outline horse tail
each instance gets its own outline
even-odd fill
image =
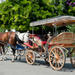
[[[24,42],[25,41],[21,41],[18,36],[19,35],[15,34],[15,41],[19,43],[19,44],[23,44]]]

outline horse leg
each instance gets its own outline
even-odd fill
[[[5,51],[4,46],[2,46],[0,47],[1,51],[0,49],[1,53],[1,59],[0,60],[3,61],[4,61],[6,56],[5,55]]]
[[[6,55],[4,46],[2,46],[3,52],[3,62],[6,58],[6,56],[4,55]]]
[[[15,50],[12,48],[13,55],[12,60],[13,63],[15,59]]]
[[[2,61],[2,47],[0,45],[0,61]]]
[[[21,52],[22,51],[18,50],[17,49],[18,59],[21,60]]]
[[[14,60],[18,59],[17,58],[15,54],[16,50],[14,49],[12,49],[13,53],[12,62],[14,62]]]
[[[0,45],[0,53],[2,56],[2,47]]]

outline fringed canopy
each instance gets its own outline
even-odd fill
[[[57,16],[59,17],[50,18],[37,21],[32,22],[31,21],[30,26],[36,26],[43,25],[52,26],[56,25],[57,26],[61,26],[65,25],[74,24],[75,22],[75,17],[73,16]]]

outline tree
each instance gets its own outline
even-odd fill
[[[4,27],[9,29],[14,28],[18,30],[25,30],[29,27],[28,26],[30,20],[28,19],[30,11],[31,11],[31,2],[26,0],[7,0],[7,1],[2,3],[1,5],[0,3],[0,12],[1,10],[0,14],[1,18],[0,17],[1,22],[4,22],[0,24],[2,25],[0,26],[4,26]]]
[[[39,20],[43,19],[50,18],[57,16],[66,15],[70,15],[75,16],[75,6],[69,5],[67,3],[68,0],[6,0],[6,2],[1,3],[0,6],[0,23],[1,27],[5,29],[9,29],[10,30],[11,28],[15,28],[17,30],[21,31],[32,30],[32,28],[29,26],[30,22]],[[38,27],[33,30],[37,30],[36,31],[41,28],[39,27]],[[43,29],[47,29],[44,25]],[[72,2],[73,4],[75,3],[73,2]]]

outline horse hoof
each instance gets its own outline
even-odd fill
[[[11,61],[12,62],[14,62],[13,58]]]
[[[0,61],[4,61],[6,59],[2,58],[1,57]]]
[[[0,61],[3,61],[3,59],[0,59]]]
[[[13,62],[15,61],[10,61]]]

